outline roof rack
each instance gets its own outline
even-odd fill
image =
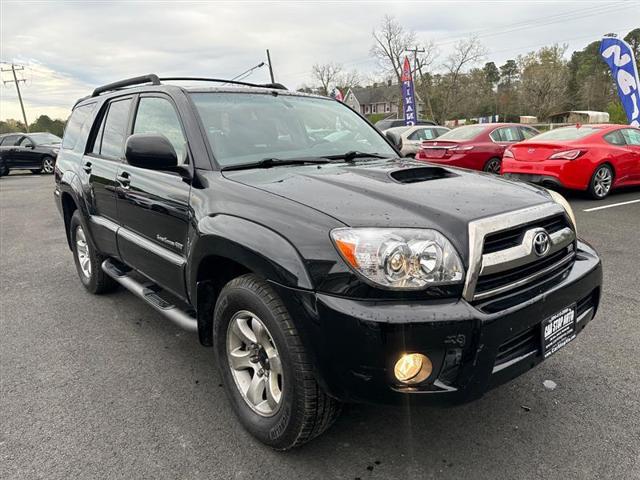
[[[93,92],[91,96],[95,97],[105,92],[119,89],[125,87],[143,84],[148,83],[155,85],[160,85],[160,81],[157,75],[153,74],[145,75],[131,78],[115,82],[96,88]]]
[[[288,90],[285,86],[279,83],[257,84],[246,82],[213,78],[199,77],[168,77],[160,78],[155,74],[148,74],[141,76],[135,77],[115,82],[98,87],[93,91],[91,97],[95,97],[106,92],[120,89],[126,87],[145,84],[149,83],[153,85],[161,85],[161,81],[198,81],[240,85],[252,87],[266,88],[270,88],[282,90]]]
[[[279,83],[258,84],[240,81],[203,77],[164,77],[159,79],[162,81],[196,81],[234,84],[239,85],[254,87],[265,88],[270,88],[284,90],[288,90],[285,86]]]

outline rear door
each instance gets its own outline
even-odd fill
[[[118,219],[121,227],[118,233],[118,247],[124,262],[180,297],[186,297],[184,273],[186,263],[187,235],[189,224],[189,203],[190,183],[179,174],[174,172],[153,170],[131,166],[125,162],[118,169]],[[179,163],[184,164],[188,162],[186,137],[178,114],[170,97],[156,93],[142,94],[139,98],[132,129],[133,133],[152,133],[164,135],[171,143],[176,151]]]
[[[8,135],[4,137],[0,146],[0,153],[2,156],[3,163],[10,168],[18,168],[16,165],[18,164],[16,155],[19,143],[24,136],[23,134],[14,134],[12,135]]]
[[[118,184],[116,179],[118,168],[124,157],[124,147],[125,139],[130,127],[130,119],[134,96],[126,96],[112,99],[105,104],[98,116],[92,132],[92,141],[82,161],[82,169],[85,176],[83,183],[89,187],[91,193],[87,197],[90,203],[91,225],[92,233],[100,251],[108,255],[118,255],[116,236],[118,225],[116,205],[116,197],[118,193]]]

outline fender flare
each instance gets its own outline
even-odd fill
[[[313,283],[300,254],[294,246],[280,234],[258,223],[235,216],[221,214],[219,215],[206,217],[199,222],[199,236],[190,249],[187,276],[189,283],[190,297],[196,299],[196,285],[199,274],[199,267],[204,259],[211,256],[216,256],[235,261],[255,273],[267,279],[286,286],[309,290],[313,289]]]
[[[94,244],[91,230],[87,224],[87,220],[89,217],[89,212],[82,193],[82,187],[78,178],[75,173],[74,173],[68,171],[63,174],[59,185],[60,193],[61,211],[65,225],[65,231],[69,248],[71,249],[71,243],[70,234],[67,223],[67,220],[64,215],[64,205],[62,202],[63,195],[70,195],[76,206],[76,207],[81,213],[81,220],[85,234],[90,237],[90,241]]]

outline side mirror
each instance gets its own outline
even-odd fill
[[[133,166],[154,170],[170,170],[175,169],[178,165],[177,155],[172,145],[164,135],[156,134],[133,134],[127,140],[125,150],[125,157],[128,163]]]
[[[389,131],[385,133],[386,138],[399,150],[403,149],[402,148],[402,139],[400,135],[394,132]]]
[[[28,149],[34,149],[35,147],[35,145],[34,144],[30,142],[30,143],[25,144],[24,147]]]

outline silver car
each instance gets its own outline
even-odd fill
[[[404,157],[414,157],[420,147],[421,142],[427,140],[433,140],[451,129],[440,126],[433,126],[417,125],[415,126],[404,126],[391,128],[383,132],[387,137],[401,152]]]

